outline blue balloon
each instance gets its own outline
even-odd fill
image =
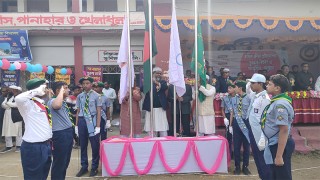
[[[32,67],[33,66],[29,63],[26,63],[27,68],[25,69],[30,72],[30,70]]]
[[[66,68],[62,68],[60,71],[61,74],[63,75],[67,74],[67,69]]]
[[[47,73],[49,74],[53,74],[54,72],[54,68],[52,66],[48,66],[48,70]]]
[[[0,67],[2,67],[3,63],[2,64],[2,59],[0,62]]]
[[[28,66],[27,65],[27,70],[31,73],[35,72],[35,66],[31,64]]]
[[[16,69],[16,68],[14,64],[10,64],[10,66],[8,70],[11,71],[17,70]]]
[[[35,70],[35,72],[42,72],[42,70],[43,68],[41,64],[36,64],[35,66],[34,64]]]

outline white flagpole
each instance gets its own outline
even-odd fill
[[[174,128],[173,126],[174,137],[177,137],[176,130],[177,125],[176,120],[177,120],[176,117],[176,87],[174,84],[174,88],[173,93],[174,94],[173,99],[174,105],[173,110],[174,112],[173,111],[173,116]],[[175,8],[175,0],[172,0],[172,13]],[[172,25],[172,22],[171,23]]]
[[[133,120],[132,115],[133,117],[132,108],[132,71],[134,71],[134,69],[132,69],[132,64],[130,63],[134,63],[131,60],[131,45],[130,28],[130,11],[129,0],[126,0],[126,12],[127,24],[128,28],[127,26],[128,32],[127,30],[128,36],[127,34],[128,40],[128,60],[128,64],[129,82],[129,108],[130,126],[130,133],[129,137],[132,138],[133,138]]]
[[[149,23],[149,47],[150,53],[149,51],[150,57],[150,70],[151,76],[150,81],[151,85],[150,92],[150,124],[151,135],[152,139],[154,135],[154,131],[153,127],[154,123],[153,108],[153,77],[152,79],[153,71],[153,49],[152,42],[153,28],[153,24],[152,7],[152,0],[148,0],[148,6],[149,14],[148,12],[149,19],[148,17]]]
[[[195,94],[196,106],[195,110],[196,118],[196,135],[198,138],[199,134],[199,130],[198,113],[198,80],[198,44],[197,40],[198,30],[197,26],[198,22],[198,0],[195,0],[195,5],[194,3],[195,9],[195,15],[194,13],[195,19],[195,52]]]

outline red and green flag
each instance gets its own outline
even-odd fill
[[[154,17],[153,12],[153,5],[151,9],[152,25],[152,32],[150,32],[149,25],[149,14],[148,1],[146,0],[144,1],[145,13],[145,26],[144,45],[143,64],[143,73],[144,77],[143,82],[143,90],[144,94],[145,94],[150,91],[151,87],[151,75],[152,69],[150,69],[150,58],[154,57],[158,53],[157,50],[155,39],[155,34],[153,26]],[[150,47],[149,34],[152,33],[152,57],[150,55]]]
[[[198,54],[197,55],[197,68],[198,74],[200,78],[200,82],[202,86],[206,87],[206,79],[205,64],[203,54],[204,56],[204,45],[203,41],[202,30],[201,26],[200,21],[198,21],[197,28],[198,29],[197,34],[197,45],[198,43],[197,50]],[[195,50],[196,52],[195,47],[192,54],[191,70],[195,71]],[[200,91],[198,96],[201,103],[202,102],[205,100],[206,96],[201,92]]]

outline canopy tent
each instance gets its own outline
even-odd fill
[[[284,57],[288,60],[280,62],[273,72],[275,72],[283,64],[287,64],[291,65],[296,64],[300,65],[303,61],[310,63],[311,71],[316,77],[320,74],[316,67],[320,67],[320,54],[319,50],[320,38],[320,17],[296,18],[269,17],[229,16],[216,16],[212,17],[204,16],[200,18],[202,26],[206,52],[206,59],[214,61],[218,59],[211,59],[217,54],[222,54],[215,51],[229,51],[232,54],[238,54],[233,51],[244,51],[245,54],[249,51],[264,51],[268,50],[267,55],[272,50],[277,52],[279,59]],[[190,61],[194,40],[194,21],[193,17],[178,17],[179,30],[181,42],[183,58],[186,63]],[[170,16],[159,16],[155,18],[155,24],[158,29],[163,32],[170,32]],[[223,54],[228,54],[227,52]]]

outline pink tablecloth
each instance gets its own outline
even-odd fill
[[[102,165],[102,176],[114,176],[133,175],[154,174],[177,173],[185,173],[204,172],[211,174],[218,172],[221,173],[228,173],[228,163],[230,159],[228,153],[228,142],[224,137],[218,136],[205,136],[207,137],[177,138],[172,137],[154,138],[139,138],[135,139],[123,138],[110,138],[102,142],[101,143],[100,150]]]

